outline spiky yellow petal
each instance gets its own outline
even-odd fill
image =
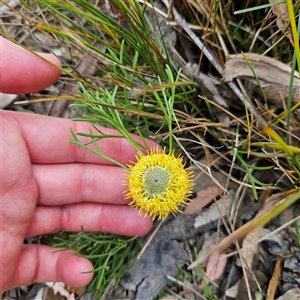
[[[126,197],[132,199],[129,205],[140,209],[140,212],[144,211],[146,215],[150,215],[154,220],[157,216],[160,219],[165,219],[170,212],[174,214],[179,211],[179,206],[185,204],[191,192],[193,184],[191,179],[192,173],[189,169],[185,169],[182,161],[182,157],[175,157],[173,152],[166,154],[165,151],[160,152],[158,148],[145,155],[140,153],[137,158],[137,162],[133,165],[129,165],[130,171],[127,175],[127,181],[125,184],[129,187],[126,193]]]

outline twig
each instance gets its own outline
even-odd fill
[[[137,260],[139,260],[142,255],[145,251],[147,247],[148,247],[150,243],[153,239],[155,235],[160,228],[164,222],[166,220],[161,220],[160,222],[149,238],[146,243],[143,247],[138,256],[137,255]]]

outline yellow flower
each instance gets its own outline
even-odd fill
[[[154,219],[157,217],[160,219],[165,219],[170,212],[174,214],[179,211],[179,206],[185,204],[191,192],[193,184],[191,179],[192,173],[189,169],[185,169],[182,160],[180,156],[176,158],[173,152],[166,154],[164,150],[161,154],[158,148],[152,151],[146,155],[140,153],[135,164],[136,165],[129,165],[130,171],[126,176],[128,180],[125,184],[129,187],[126,193],[126,198],[133,198],[129,205],[140,209],[140,213],[143,211]]]

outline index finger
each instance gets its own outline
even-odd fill
[[[6,111],[1,111],[3,122],[8,121],[9,126],[14,126],[10,122],[21,129],[21,132],[26,143],[32,163],[40,164],[67,163],[76,163],[74,162],[87,163],[112,164],[105,159],[89,151],[68,142],[72,137],[70,130],[71,127],[74,132],[83,132],[88,133],[92,125],[84,122],[75,122],[71,120],[40,115],[23,113],[18,113]],[[123,138],[109,138],[100,140],[97,144],[103,154],[123,164],[127,164],[131,161],[135,160],[135,156],[138,151],[131,145],[129,141]],[[100,128],[105,134],[114,135],[120,135],[116,130],[105,128]],[[147,140],[147,143],[150,149],[158,145],[153,141]],[[142,139],[135,135],[134,139],[143,144]],[[85,137],[79,137],[83,143],[88,141],[89,139]]]
[[[44,53],[39,55],[59,68],[56,68],[39,57],[27,51],[21,47],[9,41],[4,38],[0,37],[0,91],[3,93],[23,94],[41,90],[49,86],[58,79],[61,73],[59,69],[61,65],[59,59],[52,55]]]

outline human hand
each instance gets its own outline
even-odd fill
[[[69,127],[76,132],[88,132],[89,124],[73,122],[69,120],[38,115],[4,111],[0,111],[2,148],[1,155],[1,181],[0,260],[1,264],[0,283],[0,294],[13,287],[28,284],[33,282],[60,281],[72,286],[83,286],[89,283],[93,277],[92,273],[82,274],[93,269],[92,264],[87,260],[73,255],[71,251],[59,251],[44,245],[23,245],[24,238],[60,231],[80,231],[81,225],[86,231],[107,232],[124,235],[142,235],[148,232],[152,224],[151,219],[138,216],[138,212],[127,206],[128,200],[124,199],[123,174],[124,170],[85,150],[67,142],[71,137]],[[6,40],[0,38],[0,91],[8,93],[26,93],[39,90],[49,85],[59,77],[60,71],[42,60]],[[105,154],[125,164],[135,159],[136,152],[126,139],[110,139],[99,142],[99,146]],[[53,56],[42,54],[47,59],[60,66],[59,61]],[[109,129],[101,129],[107,132],[116,133]],[[149,147],[154,146],[153,142],[149,141]]]

